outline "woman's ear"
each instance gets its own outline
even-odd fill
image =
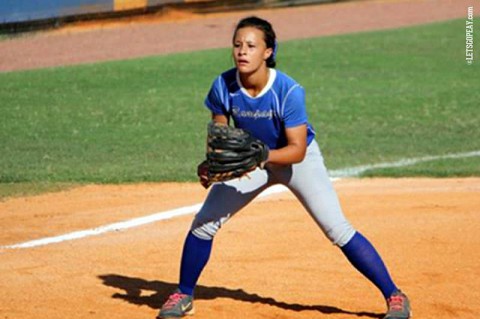
[[[271,48],[267,48],[264,53],[264,59],[265,61],[272,56],[273,52],[273,49]]]

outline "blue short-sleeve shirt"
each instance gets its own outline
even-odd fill
[[[213,114],[226,116],[233,119],[235,127],[241,128],[249,131],[252,135],[266,143],[272,149],[278,149],[288,145],[284,129],[307,124],[307,146],[315,138],[314,128],[309,124],[306,109],[304,89],[295,80],[283,73],[274,69],[270,69],[269,81],[260,94],[255,97],[249,96],[247,89],[243,89],[236,67],[225,72],[215,79],[205,100],[205,104]]]

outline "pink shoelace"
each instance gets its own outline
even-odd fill
[[[175,307],[176,305],[185,295],[180,293],[173,293],[166,302],[163,307],[167,309],[169,309]]]
[[[400,296],[392,296],[387,300],[390,302],[388,302],[390,310],[397,311],[401,311],[403,310],[404,300],[403,296],[399,295]]]

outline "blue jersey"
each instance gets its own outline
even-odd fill
[[[267,84],[260,94],[255,97],[250,96],[246,89],[242,85],[237,70],[233,68],[220,75],[214,82],[205,100],[205,105],[216,115],[224,115],[228,118],[232,118],[236,127],[249,131],[252,135],[266,143],[272,149],[278,149],[287,145],[287,141],[284,128],[290,128],[305,124],[307,125],[307,146],[315,138],[315,132],[308,122],[305,101],[305,93],[303,88],[294,80],[285,74],[274,69],[270,69],[270,76]]]

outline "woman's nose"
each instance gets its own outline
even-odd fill
[[[242,55],[246,53],[246,47],[245,45],[241,45],[239,49],[239,54]]]

